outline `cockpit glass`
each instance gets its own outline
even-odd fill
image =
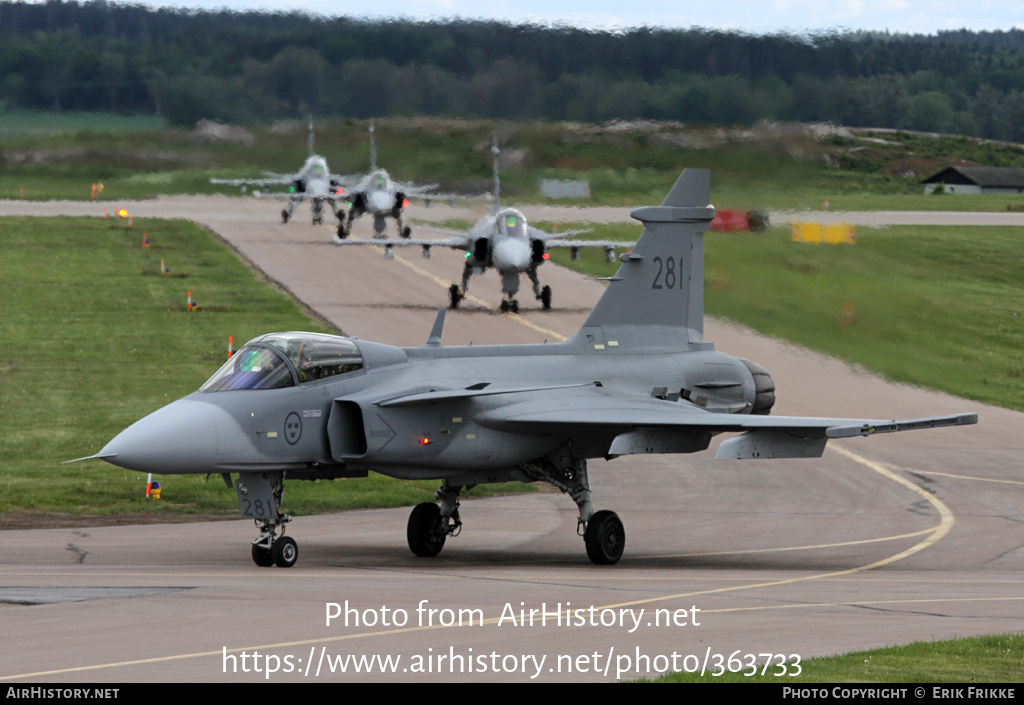
[[[350,340],[344,337],[310,333],[277,333],[260,337],[245,345],[199,389],[206,392],[246,389],[273,389],[289,387],[363,369],[363,362],[357,346]]]
[[[516,214],[508,214],[503,217],[500,224],[500,228],[503,234],[511,237],[526,238],[525,223],[523,218]]]
[[[300,384],[343,374],[362,369],[363,363],[361,355],[356,345],[346,337],[309,333],[278,333],[259,338],[259,342],[272,346],[279,351],[291,362],[297,373]]]
[[[282,356],[270,348],[253,345],[246,345],[231,357],[199,390],[206,392],[247,389],[276,389],[294,386],[295,382],[291,371]]]

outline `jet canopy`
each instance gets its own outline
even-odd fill
[[[391,181],[389,176],[385,170],[377,170],[370,175],[369,183],[369,187],[374,189],[387,190],[391,188]]]
[[[286,332],[261,336],[249,342],[229,359],[199,390],[205,392],[250,389],[276,389],[290,387],[363,369],[363,359],[357,347],[349,338],[323,334],[300,332]]]
[[[525,240],[527,239],[526,225],[526,220],[522,213],[513,209],[507,209],[500,212],[497,216],[499,232],[505,236]]]

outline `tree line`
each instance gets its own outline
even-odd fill
[[[302,14],[159,9],[94,0],[87,2],[48,1],[42,4],[0,1],[0,108],[158,113],[174,124],[191,125],[202,117],[249,124],[305,115],[366,117],[390,115],[427,115],[596,122],[642,118],[709,124],[748,124],[763,119],[812,121],[957,133],[1024,142],[1024,31],[986,32],[955,31],[929,35],[842,33],[752,35],[699,29],[669,30],[648,27],[619,32],[474,21],[422,22],[391,20],[379,22]]]

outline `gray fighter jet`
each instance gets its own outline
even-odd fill
[[[420,185],[409,182],[398,182],[393,180],[385,169],[378,168],[376,146],[374,137],[375,127],[372,120],[369,128],[371,156],[370,171],[367,175],[353,175],[340,177],[340,184],[345,188],[345,198],[350,206],[347,220],[338,225],[335,242],[343,240],[349,236],[353,221],[364,214],[369,214],[373,219],[374,232],[382,237],[386,227],[386,219],[390,217],[396,221],[399,237],[410,238],[411,228],[402,224],[402,214],[410,199],[414,197],[426,200],[453,200],[461,197],[456,195],[435,193],[438,184]]]
[[[466,295],[471,275],[482,273],[492,267],[500,274],[503,297],[499,307],[502,312],[519,312],[519,303],[517,299],[522,274],[526,274],[532,284],[533,294],[545,310],[551,309],[552,291],[550,286],[540,284],[537,268],[549,258],[548,249],[555,247],[570,248],[575,259],[581,247],[603,247],[612,262],[615,250],[630,247],[635,243],[605,240],[599,241],[582,241],[561,239],[590,231],[572,230],[561,233],[548,233],[529,225],[523,213],[515,208],[501,208],[498,160],[499,151],[496,142],[492,145],[494,182],[491,213],[483,217],[468,231],[453,231],[427,227],[422,229],[446,234],[447,238],[390,240],[348,239],[336,236],[333,241],[339,245],[376,245],[384,247],[385,257],[393,257],[392,248],[396,246],[421,246],[424,257],[429,257],[431,247],[448,247],[466,252],[461,281],[461,285],[453,283],[449,288],[449,306],[455,310]]]
[[[308,142],[309,156],[299,171],[291,174],[277,174],[269,172],[264,178],[244,179],[226,179],[210,178],[211,183],[240,186],[244,192],[251,187],[256,189],[254,195],[258,198],[271,198],[287,200],[287,207],[281,211],[282,222],[287,223],[291,217],[296,204],[308,200],[311,204],[313,224],[321,224],[323,220],[323,208],[326,203],[340,222],[344,220],[345,213],[335,205],[343,201],[343,176],[331,173],[325,158],[314,153],[313,146],[314,134],[312,121],[310,121]],[[287,186],[290,190],[286,193],[263,192],[262,189],[269,189],[278,186]]]
[[[634,454],[705,451],[715,433],[739,433],[720,444],[718,459],[820,458],[828,439],[977,423],[975,413],[904,421],[770,416],[776,393],[769,373],[754,363],[719,352],[703,338],[703,237],[713,216],[707,170],[685,170],[661,205],[632,211],[645,230],[581,328],[570,340],[555,344],[444,347],[440,342],[445,310],[441,308],[425,346],[405,349],[337,336],[295,332],[264,335],[249,342],[194,393],[155,412],[126,429],[93,457],[140,472],[219,474],[236,489],[241,513],[255,520],[260,532],[251,547],[258,566],[295,564],[299,547],[282,529],[291,518],[281,512],[284,481],[364,476],[370,470],[398,478],[441,480],[437,501],[414,507],[407,525],[408,546],[416,556],[435,556],[462,527],[458,498],[463,487],[510,480],[545,481],[571,496],[578,508],[578,530],[595,564],[615,564],[623,553],[625,534],[622,522],[611,510],[594,511],[588,479],[588,460]]]

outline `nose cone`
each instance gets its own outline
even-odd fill
[[[530,262],[531,256],[530,246],[525,242],[512,239],[500,239],[495,246],[492,254],[492,258],[495,268],[501,271],[513,270],[522,271],[526,269]]]
[[[188,399],[182,399],[160,409],[137,422],[119,434],[102,449],[99,455],[111,455],[107,460],[113,464],[136,471],[168,474],[220,472],[215,467],[220,453],[227,447],[236,445],[243,433],[226,412],[213,405]]]
[[[388,212],[392,210],[394,205],[394,200],[391,194],[385,191],[376,190],[369,193],[368,203],[371,211],[378,212]]]
[[[311,179],[307,181],[306,188],[306,196],[311,198],[318,197],[325,197],[328,193],[328,185],[326,181],[322,179]]]

